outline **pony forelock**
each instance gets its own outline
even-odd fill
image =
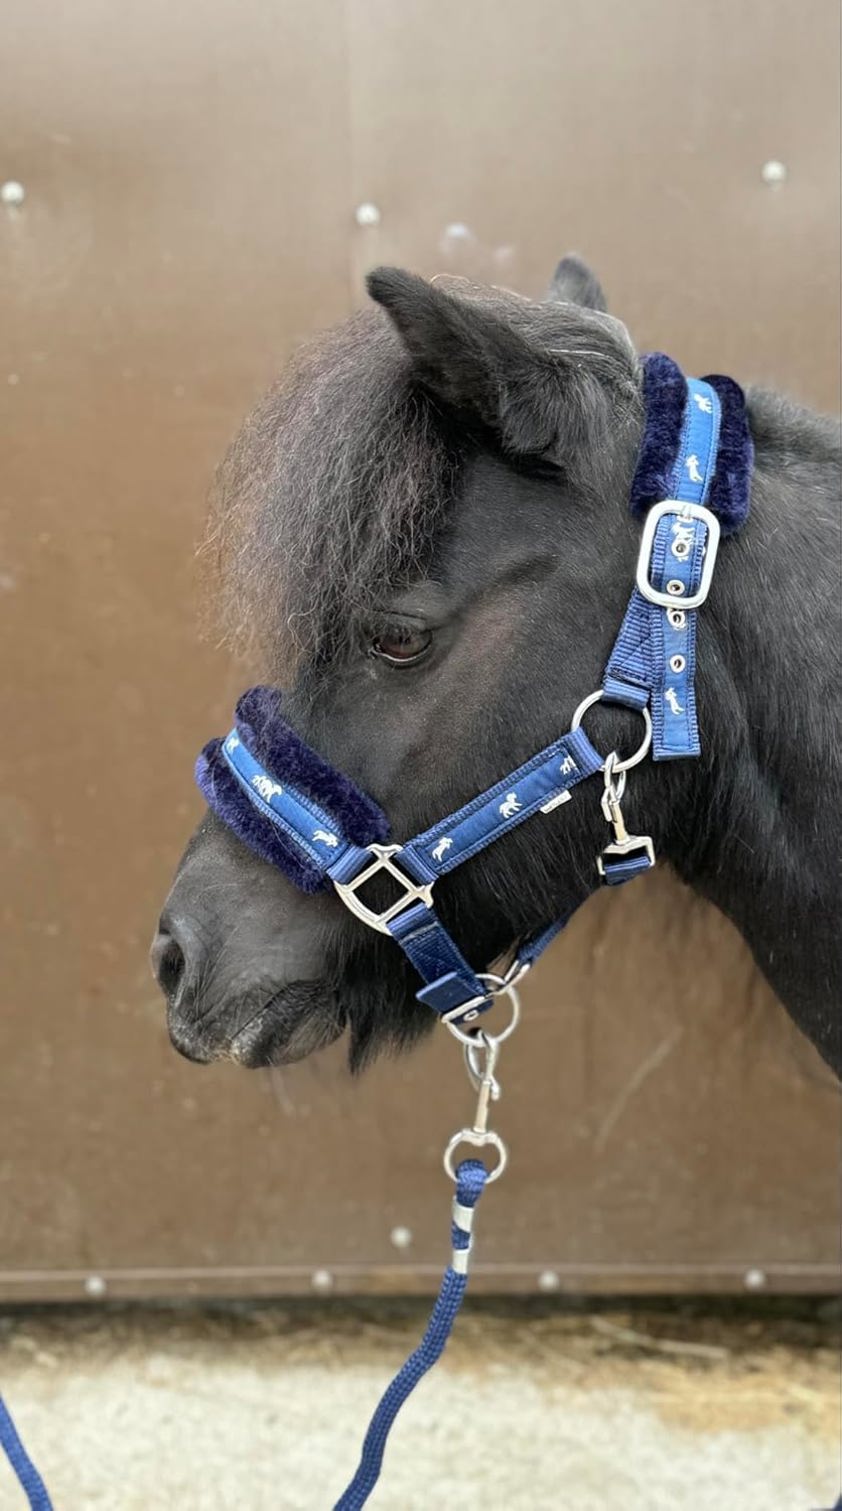
[[[413,377],[410,361],[383,311],[371,306],[304,347],[243,426],[219,470],[212,493],[209,528],[203,557],[213,570],[212,615],[228,644],[257,653],[261,669],[284,681],[299,661],[316,659],[347,638],[349,626],[363,621],[388,594],[425,570],[449,508],[457,496],[465,437]],[[502,291],[459,283],[453,286],[460,296],[490,301],[551,353],[563,353],[569,367],[565,401],[592,412],[594,388],[610,387],[624,412],[637,403],[640,378],[637,358],[622,325],[607,316],[566,304],[539,304]]]

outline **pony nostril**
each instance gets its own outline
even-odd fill
[[[170,939],[162,954],[159,966],[159,981],[166,995],[171,1001],[175,999],[183,981],[186,961],[183,951],[175,939]]]
[[[186,956],[177,939],[164,932],[160,932],[153,943],[151,954],[153,972],[170,1006],[176,1006],[183,990],[186,974]]]

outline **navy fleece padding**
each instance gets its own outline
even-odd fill
[[[687,396],[687,384],[681,369],[666,354],[654,353],[643,357],[643,393],[645,409],[645,426],[630,495],[630,508],[634,517],[643,517],[651,505],[670,496],[671,474],[677,457]]]
[[[230,771],[221,752],[222,740],[214,739],[205,746],[196,761],[195,780],[209,808],[254,852],[281,871],[302,891],[309,894],[328,889],[329,884],[317,867],[309,862],[303,852],[260,812],[249,800]]]
[[[377,804],[365,794],[345,775],[328,764],[292,730],[283,718],[282,693],[270,687],[257,686],[244,693],[237,704],[235,721],[243,742],[260,763],[279,780],[285,779],[327,810],[347,839],[360,846],[387,840],[389,833],[388,820]]]
[[[734,533],[745,524],[749,511],[754,451],[743,389],[733,380],[725,375],[708,375],[704,379],[717,393],[721,406],[721,421],[718,454],[708,502],[710,508],[719,520],[723,535]]]

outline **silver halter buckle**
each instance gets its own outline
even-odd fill
[[[705,506],[668,498],[654,505],[646,516],[639,552],[636,575],[636,584],[639,591],[650,603],[670,609],[695,610],[705,602],[711,585],[721,532],[719,519]],[[707,535],[699,587],[696,594],[685,596],[680,579],[674,579],[675,587],[663,592],[653,586],[650,578],[651,558],[657,527],[661,519],[670,514],[676,515],[678,524],[692,520],[701,520],[706,527]]]
[[[415,902],[423,902],[428,909],[432,907],[432,883],[418,884],[397,865],[394,859],[402,850],[403,846],[371,844],[367,848],[374,857],[371,864],[367,866],[350,881],[343,883],[334,880],[334,888],[347,908],[358,918],[372,928],[384,934],[390,934],[388,923]],[[380,913],[366,906],[357,894],[360,888],[381,871],[386,872],[401,886],[404,895]]]

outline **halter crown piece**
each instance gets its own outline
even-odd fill
[[[567,733],[458,810],[403,844],[389,843],[389,824],[380,807],[302,741],[283,718],[281,693],[268,687],[253,687],[238,701],[235,726],[224,740],[212,740],[197,758],[196,779],[208,805],[243,841],[306,893],[333,888],[351,912],[367,926],[391,936],[406,954],[423,981],[416,995],[456,1031],[477,1018],[530,967],[568,920],[556,921],[525,942],[503,978],[473,969],[435,913],[433,891],[436,881],[519,825],[568,801],[579,782],[603,773],[602,809],[614,834],[596,863],[603,883],[618,886],[651,868],[655,860],[651,838],[627,834],[620,807],[628,770],[650,751],[655,761],[700,755],[695,696],[696,616],[709,594],[720,538],[739,529],[747,517],[753,452],[742,390],[729,378],[686,379],[672,359],[657,353],[643,359],[645,427],[631,494],[631,511],[644,522],[635,586],[599,688],[579,705]],[[626,760],[599,755],[580,726],[585,711],[599,699],[639,712],[646,730],[638,751]],[[360,895],[367,881],[385,871],[399,890],[397,900],[378,913]]]

